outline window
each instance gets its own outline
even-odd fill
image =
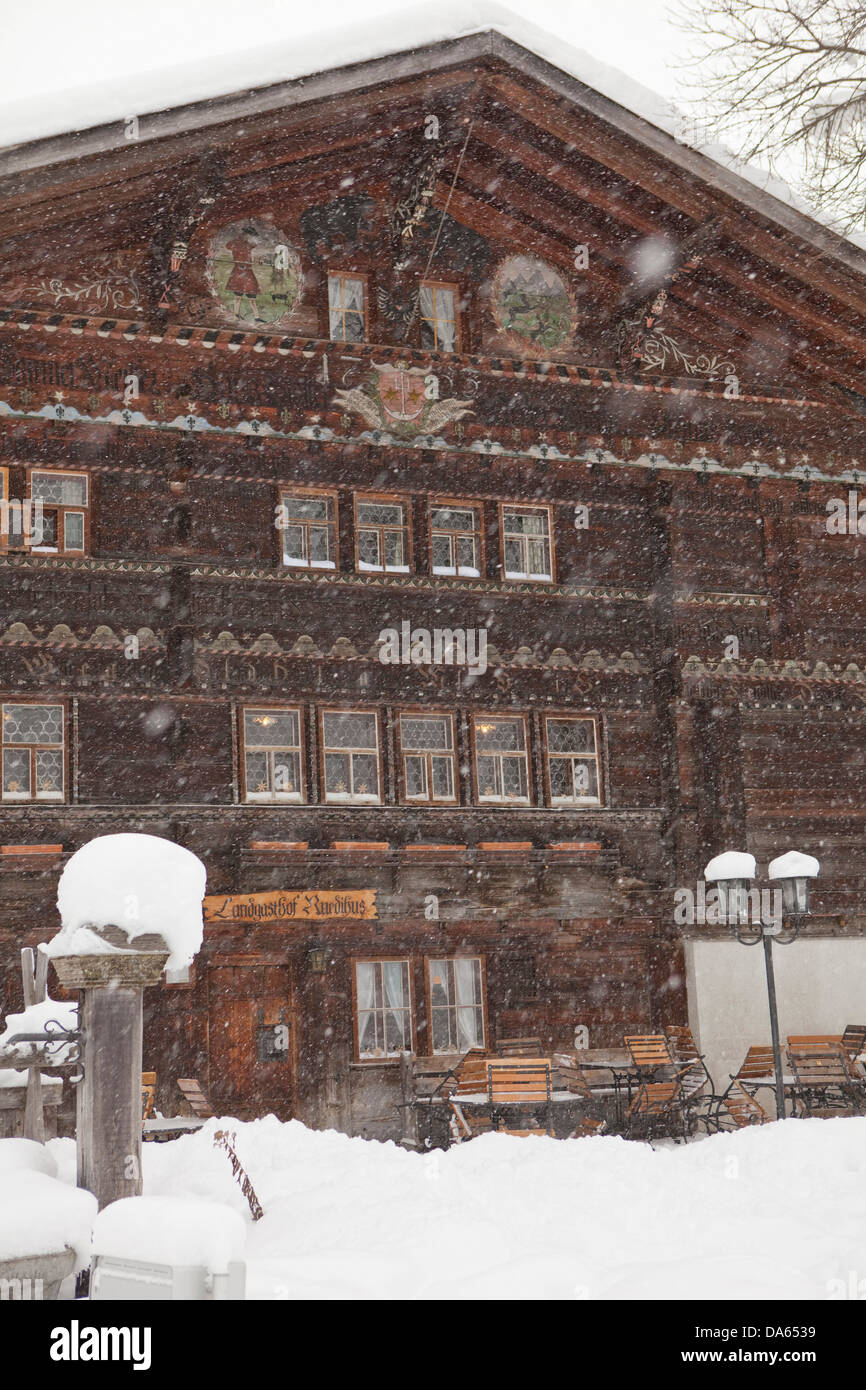
[[[242,717],[244,801],[248,802],[303,801],[303,790],[301,755],[301,712],[297,709],[273,708],[244,708]]]
[[[410,968],[408,960],[355,961],[355,984],[357,1035],[357,1056],[362,1060],[396,1056],[402,1051],[412,1049]]]
[[[408,801],[429,802],[456,802],[456,791],[453,721],[451,714],[429,714],[401,713],[399,717],[399,737],[402,765],[404,799]]]
[[[30,549],[36,553],[57,553],[84,554],[87,548],[89,507],[88,474],[37,470],[30,471],[29,480],[31,502],[42,502],[41,528],[36,513],[33,518],[33,537]]]
[[[551,581],[553,577],[550,535],[550,511],[548,507],[522,507],[509,504],[501,504],[503,553],[505,577],[509,579],[544,581]]]
[[[509,717],[473,715],[476,761],[476,776],[478,799],[483,802],[529,802],[528,763],[525,720],[520,716]]]
[[[352,343],[364,341],[366,334],[365,282],[362,278],[341,273],[333,273],[328,275],[329,335],[332,340]]]
[[[430,510],[430,539],[432,571],[434,575],[452,575],[477,578],[481,576],[482,562],[481,533],[481,508],[476,506],[467,506],[454,503],[432,503]]]
[[[3,703],[2,708],[2,799],[8,801],[62,801],[64,797],[65,768],[64,707],[58,704],[33,704]]]
[[[551,805],[582,804],[597,804],[601,803],[596,721],[591,718],[568,718],[545,716],[545,723],[549,792]]]
[[[287,566],[326,569],[335,569],[336,563],[335,499],[329,496],[282,493],[280,507],[280,528],[282,532],[283,563]]]
[[[325,798],[328,802],[378,803],[380,799],[379,784],[379,740],[377,715],[372,712],[357,712],[325,711],[322,715],[322,743],[324,764]]]
[[[449,352],[458,351],[457,286],[424,281],[420,286],[421,348]]]
[[[357,568],[361,571],[408,573],[410,568],[409,518],[409,503],[385,499],[356,499]]]
[[[482,970],[481,959],[472,958],[432,959],[428,961],[428,972],[433,1053],[464,1052],[473,1047],[483,1047],[485,1035]]]

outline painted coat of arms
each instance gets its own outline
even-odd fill
[[[372,363],[373,370],[363,386],[338,390],[333,404],[344,411],[357,413],[373,428],[403,436],[434,432],[472,412],[470,400],[438,399],[438,378],[424,368],[411,368],[403,361],[393,365]]]

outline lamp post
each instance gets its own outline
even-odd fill
[[[797,937],[809,910],[809,882],[819,874],[819,860],[793,850],[771,861],[768,871],[770,881],[780,889],[782,897],[781,912],[764,911],[764,894],[758,893],[758,913],[750,914],[756,867],[755,856],[730,850],[713,858],[704,869],[705,881],[715,884],[719,898],[719,921],[727,924],[736,940],[743,945],[763,943],[773,1050],[777,1119],[785,1118],[784,1089],[772,948],[774,941],[781,945],[791,944]]]

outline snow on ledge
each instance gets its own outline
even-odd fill
[[[202,902],[206,884],[206,867],[186,848],[156,836],[126,833],[96,837],[71,856],[59,880],[57,902],[63,927],[45,949],[50,956],[102,954],[112,950],[102,939],[98,929],[111,926],[123,929],[132,944],[138,936],[161,934],[169,953],[167,968],[175,971],[191,963],[201,945],[203,933]]]
[[[754,879],[756,872],[756,861],[753,855],[746,853],[734,851],[727,851],[713,858],[707,865],[704,871],[704,877],[707,882],[734,879]]]

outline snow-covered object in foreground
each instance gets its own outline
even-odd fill
[[[203,1266],[213,1273],[224,1273],[231,1261],[242,1260],[246,1236],[246,1223],[237,1212],[224,1205],[196,1197],[125,1197],[104,1208],[97,1218],[93,1232],[93,1254],[153,1263],[185,1266],[192,1265]]]
[[[10,1039],[17,1034],[44,1032],[50,1023],[57,1023],[65,1030],[76,1030],[78,1025],[78,1005],[74,1002],[56,1001],[48,998],[39,1003],[31,1005],[19,1014],[7,1014],[3,1030],[0,1034],[0,1055],[19,1059],[39,1055],[45,1051],[45,1044],[26,1042],[10,1043]],[[45,1060],[54,1065],[59,1065],[69,1060],[73,1042],[52,1048],[50,1053],[45,1052]]]
[[[0,1175],[5,1175],[13,1170],[19,1171],[26,1170],[40,1172],[53,1178],[57,1177],[57,1163],[46,1147],[38,1142],[28,1138],[0,1138]],[[0,1176],[0,1190],[2,1188],[4,1177]]]
[[[809,878],[818,876],[820,867],[819,861],[815,857],[792,850],[772,860],[769,865],[769,879],[776,880],[790,878]]]
[[[14,1169],[0,1173],[0,1261],[56,1252],[70,1246],[76,1253],[76,1270],[88,1264],[91,1229],[97,1212],[97,1201],[91,1192],[72,1186],[42,1172],[24,1169]]]
[[[866,1228],[866,1117],[775,1122],[680,1145],[651,1146],[610,1136],[563,1140],[486,1134],[444,1152],[412,1153],[397,1146],[267,1118],[251,1122],[229,1121],[266,1211],[261,1221],[246,1221],[247,1294],[250,1299],[512,1300],[755,1299],[827,1300],[846,1296],[852,1269],[863,1279],[863,1233]],[[143,1145],[144,1192],[207,1197],[244,1213],[245,1201],[209,1129],[167,1144]],[[62,1165],[69,1140],[51,1143]],[[725,1175],[733,1167],[740,1175],[734,1184]]]
[[[46,947],[51,956],[97,954],[110,950],[100,939],[99,929],[111,926],[122,929],[132,945],[138,936],[161,934],[170,955],[167,968],[174,970],[189,964],[201,945],[203,932],[202,904],[206,883],[206,867],[187,849],[163,838],[141,834],[125,833],[95,838],[78,850],[68,862],[60,878],[57,901],[63,929]]]
[[[724,880],[741,879],[754,879],[756,872],[756,861],[754,856],[747,853],[735,851],[727,851],[713,858],[707,865],[704,871],[704,877],[707,882]]]

